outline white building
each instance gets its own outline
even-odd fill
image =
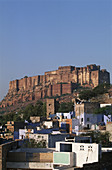
[[[58,131],[53,131],[52,129],[52,132],[48,132],[48,134],[46,129],[46,133],[39,133],[29,134],[29,139],[33,139],[38,143],[42,141],[45,142],[47,148],[55,148],[55,143],[58,141],[64,141],[65,139],[65,137],[69,137],[69,134],[67,133],[61,133]]]
[[[94,124],[96,125],[103,124],[104,120],[104,118],[102,114],[94,114],[94,110],[97,109],[101,108],[100,107],[100,104],[99,103],[83,102],[84,103],[76,104],[75,105],[75,115],[78,120],[79,118],[79,123],[78,127],[79,125],[79,130],[80,130],[85,127],[90,128],[92,128],[90,127]]]
[[[104,121],[105,124],[106,126],[107,122],[112,122],[112,115],[104,115]]]
[[[36,143],[37,142],[38,144],[38,142],[45,141],[46,142],[46,146],[48,149],[48,144],[49,134],[36,134],[38,133],[31,134],[31,132],[29,135],[29,139],[34,139]]]
[[[47,128],[53,128],[53,121],[43,121],[43,126],[45,126]]]
[[[19,139],[25,139],[26,135],[26,129],[19,129]]]
[[[56,113],[57,118],[60,119],[60,118],[67,119],[71,119],[75,116],[75,112],[71,111],[73,112],[65,113]]]
[[[85,113],[81,113],[81,114],[77,116],[77,119],[79,119],[79,124],[80,128],[87,127],[88,128],[92,128],[90,127],[94,124],[99,125],[104,123],[104,115],[100,114],[91,114],[87,113],[89,114]]]
[[[98,162],[99,160],[100,155],[101,157],[101,150],[99,144],[93,143],[83,143],[67,142],[56,142],[56,151],[58,152],[54,152],[53,155],[53,162],[54,166],[56,165],[65,166],[63,165],[78,167],[83,167],[84,164],[90,164],[88,163]]]
[[[112,106],[112,104],[100,104],[100,108],[108,106]]]

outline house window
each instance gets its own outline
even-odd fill
[[[65,144],[61,143],[60,146],[60,152],[72,152],[72,144]]]
[[[81,122],[83,122],[83,118],[81,118]]]
[[[87,125],[87,129],[91,128],[90,127],[88,123]]]
[[[87,118],[87,121],[89,121],[89,118]]]
[[[80,150],[84,150],[84,145],[80,145]]]
[[[92,148],[92,146],[88,146],[88,151],[93,151]]]

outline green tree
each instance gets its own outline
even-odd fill
[[[21,115],[15,114],[13,118],[13,121],[17,122],[21,122],[22,120],[20,116]]]
[[[22,111],[23,115],[23,120],[25,120],[29,121],[30,120],[30,116],[32,116],[34,112],[34,106],[32,104],[28,104],[30,105],[27,105],[25,109]]]
[[[63,112],[61,113],[73,111],[74,109],[74,103],[72,102],[67,102],[69,103],[62,102],[64,103],[59,104],[58,112]]]
[[[85,91],[81,91],[79,94],[79,97],[82,101],[83,99],[88,101],[90,99],[95,96],[95,93],[91,90],[83,90]]]
[[[112,106],[107,106],[105,107],[99,108],[94,110],[94,113],[97,114],[103,114],[107,115],[112,114]]]
[[[103,83],[105,84],[101,84],[94,88],[93,91],[95,94],[95,96],[106,93],[110,87],[110,84],[109,84]]]
[[[46,103],[44,103],[41,101],[37,101],[37,102],[34,108],[34,115],[37,116],[45,116],[46,114]]]
[[[27,105],[23,110],[21,109],[17,114],[14,112],[11,113],[6,115],[2,115],[0,118],[0,122],[2,125],[6,123],[8,121],[26,121],[24,120],[30,121],[30,116],[44,116],[45,118],[46,114],[46,105],[45,101],[44,103],[41,101],[37,101],[37,103],[35,105],[31,104]],[[21,118],[21,115],[23,115],[23,118]]]
[[[33,139],[29,139],[31,140],[26,140],[23,145],[23,147],[24,147],[27,148],[25,147],[30,148],[46,148],[46,141],[45,140],[41,140],[37,142]]]
[[[92,90],[84,90],[79,93],[79,97],[82,101],[83,99],[88,101],[90,99],[93,97],[97,97],[99,95],[106,93],[111,86],[109,84],[103,83],[105,84],[101,84],[96,87]]]
[[[91,136],[92,138],[92,142],[95,143],[101,144],[103,146],[111,146],[112,145],[110,141],[109,142],[110,133],[106,132],[104,133],[99,132],[101,131],[92,131],[92,132],[85,134],[80,135],[83,136]]]

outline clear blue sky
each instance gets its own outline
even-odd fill
[[[54,70],[63,65],[85,66],[89,64],[96,64],[101,65],[101,69],[105,68],[112,74],[112,31],[112,0],[0,0],[0,101],[5,96],[8,91],[9,85],[9,81],[22,78],[26,75],[28,76],[32,76],[40,74],[44,74],[45,71]],[[111,78],[112,81],[112,75]]]

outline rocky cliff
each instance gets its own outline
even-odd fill
[[[58,70],[46,72],[45,73],[44,75],[39,75],[31,77],[25,77],[19,80],[16,80],[10,81],[9,86],[9,90],[6,96],[2,101],[0,105],[0,107],[4,107],[14,105],[18,103],[19,102],[23,102],[28,101],[37,100],[41,98],[51,97],[56,95],[60,96],[64,94],[72,94],[75,89],[80,85],[80,86],[91,87],[95,87],[100,84],[105,83],[110,83],[110,74],[105,69],[101,70],[100,71],[100,66],[98,66],[94,64],[90,65],[88,65],[85,67],[66,66],[62,66],[58,68]]]

